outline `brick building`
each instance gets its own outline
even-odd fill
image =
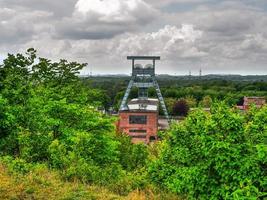
[[[248,110],[250,105],[254,104],[255,106],[259,108],[266,104],[266,101],[264,97],[244,97],[243,101],[243,105],[240,106],[236,106],[241,110]]]
[[[157,139],[158,123],[158,100],[156,99],[149,98],[147,99],[132,99],[128,104],[128,110],[124,110],[119,112],[119,118],[118,127],[119,131],[127,134],[132,138],[132,142],[135,143],[141,142],[148,143],[153,141]]]
[[[264,97],[244,97],[244,103],[243,105],[245,110],[247,110],[251,104],[255,104],[257,108],[258,107],[261,107],[266,104],[266,101]]]
[[[167,121],[169,122],[169,118],[166,106],[158,84],[155,74],[155,64],[156,60],[160,60],[160,56],[127,56],[127,59],[132,61],[132,75],[124,95],[122,99],[119,111],[119,120],[117,126],[119,131],[128,134],[132,139],[133,143],[141,142],[148,143],[152,141],[157,140],[157,133],[159,125],[158,121],[159,102],[163,112]],[[129,95],[133,87],[138,88],[138,98],[128,101]],[[148,98],[148,88],[154,88],[157,95],[158,99]],[[144,62],[151,62],[144,65],[135,62],[141,60]]]

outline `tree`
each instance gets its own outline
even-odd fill
[[[148,150],[145,144],[140,143],[138,144],[134,144],[131,142],[131,138],[128,135],[122,134],[118,136],[117,137],[120,142],[119,150],[120,154],[119,156],[122,167],[128,171],[132,171],[137,170],[145,166],[147,160],[148,154]]]
[[[36,59],[36,51],[30,48],[25,55],[19,54],[15,55],[9,54],[0,68],[1,77],[0,104],[0,117],[2,118],[0,124],[0,150],[3,154],[7,154],[19,156],[29,162],[49,161],[50,166],[57,167],[57,153],[55,149],[60,148],[62,159],[61,165],[66,169],[73,169],[74,165],[66,161],[81,162],[85,165],[94,168],[104,168],[110,164],[118,165],[118,143],[115,139],[115,134],[114,119],[106,117],[97,111],[96,106],[105,104],[105,94],[98,90],[93,90],[83,85],[77,75],[86,64],[81,64],[64,60],[57,62],[53,62],[47,59],[43,58]],[[78,172],[78,166],[75,166]]]
[[[32,68],[32,76],[35,81],[37,80],[40,82],[54,86],[59,86],[61,87],[77,81],[79,79],[77,76],[80,72],[80,70],[84,68],[87,64],[85,63],[81,64],[76,62],[68,62],[67,60],[63,59],[62,59],[58,62],[50,62],[52,61],[44,58],[39,58],[39,62],[38,63],[33,65]]]
[[[173,110],[174,104],[175,104],[177,100],[173,98],[165,98],[164,100],[169,114],[172,115],[173,114]]]
[[[266,141],[262,138],[266,138],[267,111],[267,107],[250,112],[247,116],[243,116],[239,112],[229,108],[224,104],[214,104],[211,109],[211,113],[207,113],[200,109],[190,114],[183,123],[174,124],[171,129],[167,134],[158,159],[154,160],[149,168],[149,173],[153,182],[172,191],[186,196],[190,199],[257,199],[263,196],[267,192],[266,187],[267,148]]]
[[[204,107],[205,108],[210,108],[210,107],[212,103],[212,98],[209,96],[204,96],[201,102],[200,101],[200,105]]]
[[[185,99],[181,99],[179,100],[174,104],[173,109],[173,115],[185,116],[187,115],[189,111],[189,107]]]
[[[185,99],[189,107],[192,108],[197,106],[197,102],[195,98],[192,96],[186,96],[186,98]]]

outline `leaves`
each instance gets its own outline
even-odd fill
[[[58,62],[54,62],[44,58],[37,58],[35,49],[29,49],[25,55],[21,54],[14,55],[9,54],[0,68],[0,135],[0,150],[2,154],[16,156],[28,163],[45,162],[53,168],[63,170],[66,177],[71,179],[77,177],[82,180],[102,183],[112,182],[118,179],[123,172],[119,163],[119,143],[115,137],[115,132],[114,119],[106,116],[97,111],[97,106],[104,106],[106,98],[102,91],[89,88],[82,83],[77,75],[86,64],[80,64],[76,62],[69,62],[63,59]]]
[[[255,199],[266,192],[266,154],[266,143],[263,142],[267,123],[264,121],[267,115],[266,107],[259,110],[255,110],[253,114],[249,113],[249,118],[229,108],[223,103],[217,103],[212,106],[210,114],[201,110],[197,110],[189,115],[184,122],[178,124],[174,124],[166,137],[166,145],[164,145],[158,160],[154,160],[150,166],[149,171],[152,181],[169,189],[174,192],[183,194],[193,199],[220,199],[249,197]],[[244,180],[249,180],[249,183],[243,187]]]

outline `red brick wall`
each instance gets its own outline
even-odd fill
[[[150,136],[152,136],[157,137],[158,125],[158,113],[156,112],[120,112],[119,115],[118,130],[121,132],[123,132],[131,136],[139,136],[139,138],[134,137],[132,138],[132,142],[137,142],[141,141],[147,143],[149,143]],[[129,121],[129,116],[132,115],[146,115],[147,117],[147,124],[130,124]],[[130,130],[146,130],[146,133],[134,132],[130,132]],[[145,136],[145,138],[142,138],[140,137]]]
[[[247,110],[249,109],[250,104],[254,104],[257,106],[255,107],[260,107],[266,104],[266,102],[265,98],[258,98],[248,97],[244,97],[244,109]]]

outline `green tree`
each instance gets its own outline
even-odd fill
[[[148,156],[148,150],[145,144],[140,143],[136,144],[132,144],[131,139],[128,135],[122,134],[118,136],[118,140],[120,141],[119,151],[120,153],[119,157],[122,167],[128,171],[132,171],[137,170],[145,166]]]
[[[174,104],[175,104],[177,100],[173,98],[165,98],[164,100],[169,114],[172,115],[173,114],[173,110]]]
[[[244,117],[239,112],[229,108],[224,104],[216,104],[212,106],[211,113],[207,113],[201,110],[201,109],[190,114],[184,122],[173,125],[167,134],[159,158],[152,163],[149,168],[149,173],[153,182],[166,188],[174,192],[187,196],[191,199],[247,199],[245,198],[255,199],[259,198],[266,193],[266,177],[266,141],[262,138],[266,138],[267,129],[266,122],[267,107],[253,112]]]
[[[204,96],[200,103],[200,105],[204,107],[205,108],[210,108],[212,103],[212,98],[209,96]]]
[[[92,181],[101,184],[107,181],[114,181],[118,179],[123,172],[119,163],[119,153],[118,148],[120,143],[116,139],[115,134],[114,119],[101,114],[97,111],[96,107],[105,105],[106,95],[99,90],[89,88],[84,85],[77,76],[80,69],[86,65],[62,60],[55,62],[42,58],[37,59],[35,50],[29,49],[25,55],[20,54],[14,55],[9,54],[0,68],[1,77],[0,104],[0,115],[2,119],[0,123],[0,149],[3,154],[8,154],[20,157],[28,162],[47,162],[51,167],[63,170],[68,178],[72,178],[76,177],[88,181]]]
[[[189,107],[192,108],[197,106],[197,102],[195,98],[192,96],[186,96],[185,99]]]

